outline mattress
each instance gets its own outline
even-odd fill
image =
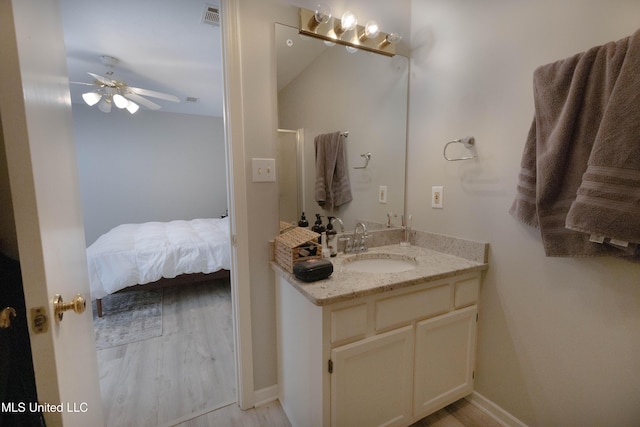
[[[87,248],[87,257],[92,299],[100,298],[130,286],[154,282],[163,278],[173,278],[181,274],[200,273],[210,273],[223,269],[230,270],[230,230],[229,217],[160,222],[153,222],[119,225],[101,236]]]

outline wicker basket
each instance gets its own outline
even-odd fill
[[[292,230],[297,227],[296,223],[289,223],[284,221],[280,221],[280,233],[283,233]]]
[[[295,263],[311,259],[317,259],[322,257],[322,247],[319,243],[319,234],[308,230],[304,228],[297,227],[280,235],[275,238],[274,250],[275,261],[288,272],[293,272],[293,266]]]

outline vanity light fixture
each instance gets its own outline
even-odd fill
[[[396,52],[396,43],[402,38],[394,33],[389,34],[380,31],[378,24],[374,21],[369,21],[364,26],[358,25],[356,16],[351,12],[347,11],[340,18],[332,17],[329,9],[325,7],[318,6],[316,10],[300,9],[299,33],[321,39],[327,42],[338,43],[352,48],[365,50],[387,56],[394,56]]]

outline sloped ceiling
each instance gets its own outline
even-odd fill
[[[220,7],[217,1],[187,0],[61,0],[61,11],[67,55],[69,81],[90,83],[94,80],[86,72],[104,75],[109,71],[113,72],[111,78],[123,81],[128,85],[176,95],[182,102],[176,103],[155,98],[148,98],[163,107],[160,111],[213,116],[222,116],[223,98],[221,36],[220,27],[202,22],[206,6]],[[80,95],[88,90],[87,86],[70,84],[72,103],[84,103]],[[119,62],[114,68],[106,67],[99,59],[103,54],[118,58]],[[129,114],[124,110],[118,111],[114,108],[110,114]],[[197,103],[186,102],[187,97],[199,98]]]

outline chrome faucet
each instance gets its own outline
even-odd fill
[[[337,221],[340,225],[341,229],[341,231],[339,232],[344,233],[345,229],[344,228],[344,224],[342,220],[340,218],[336,217],[331,217],[329,221],[333,226],[333,221]]]
[[[368,250],[367,244],[367,240],[368,236],[365,224],[362,222],[358,222],[355,227],[353,235],[353,239],[349,239],[346,246],[345,253],[355,253],[364,252]]]

